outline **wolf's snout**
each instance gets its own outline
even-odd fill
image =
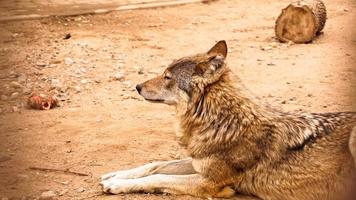
[[[142,89],[142,85],[141,84],[137,84],[136,87],[136,89],[140,95]]]

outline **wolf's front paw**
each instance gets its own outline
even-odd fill
[[[133,189],[132,184],[129,183],[131,182],[127,180],[115,179],[108,179],[110,180],[105,180],[100,182],[100,184],[102,187],[103,192],[107,193],[116,194],[123,193],[127,193],[131,192],[131,189]]]

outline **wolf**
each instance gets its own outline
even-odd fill
[[[289,113],[277,111],[252,100],[247,94],[240,79],[230,71],[226,63],[228,49],[225,41],[218,41],[208,52],[181,58],[170,64],[163,74],[136,86],[138,93],[146,100],[151,102],[167,104],[176,107],[177,129],[176,134],[180,145],[187,151],[189,157],[181,160],[154,162],[132,169],[113,172],[103,175],[101,183],[104,192],[113,194],[138,192],[157,193],[183,194],[206,198],[231,198],[237,193],[249,195],[266,200],[328,200],[344,199],[352,190],[355,179],[356,135],[356,112],[310,113]]]

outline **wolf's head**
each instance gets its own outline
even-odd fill
[[[170,64],[163,74],[158,76],[143,83],[137,85],[136,88],[139,94],[149,101],[163,103],[171,105],[177,105],[180,103],[187,103],[197,91],[203,91],[205,87],[217,81],[226,70],[225,61],[227,54],[227,46],[225,41],[219,41],[206,53],[194,55],[195,56],[184,57]]]

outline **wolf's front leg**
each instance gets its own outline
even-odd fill
[[[117,179],[131,179],[138,178],[154,174],[170,174],[181,175],[188,174],[192,174],[196,173],[192,165],[192,161],[191,157],[186,159],[180,160],[167,161],[155,162],[144,165],[133,169],[127,170],[118,171],[106,174],[101,177],[102,181],[107,180],[112,178]]]
[[[213,197],[222,198],[227,198],[232,197],[235,193],[231,187],[218,185],[214,182],[210,181],[198,174],[182,175],[169,175],[158,174],[135,179],[111,179],[101,182],[102,187],[104,192],[115,194],[123,193],[144,192],[152,193],[155,192],[161,192],[173,194],[185,194],[200,197],[209,198]]]

